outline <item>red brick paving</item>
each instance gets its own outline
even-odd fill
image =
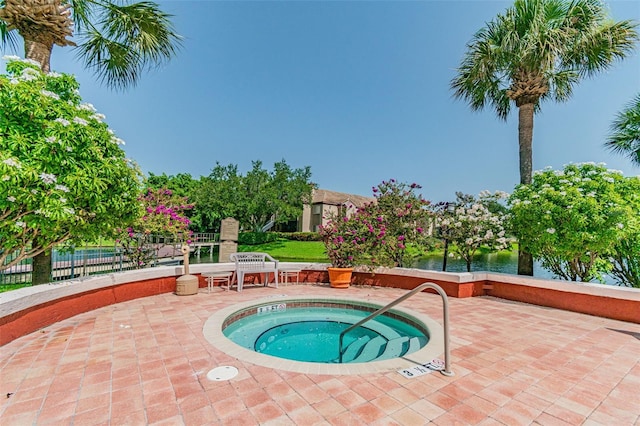
[[[405,290],[354,286],[346,290],[331,289],[324,285],[302,285],[274,288],[249,287],[241,293],[223,291],[186,296],[165,294],[108,306],[64,320],[0,347],[0,422],[3,426],[32,424],[193,425],[410,425],[431,423],[438,425],[503,425],[526,424],[561,425],[640,425],[640,325],[485,297],[450,300],[454,378],[433,373],[408,380],[395,371],[355,376],[326,376],[274,370],[232,358],[213,347],[202,335],[202,326],[211,314],[228,305],[273,295],[337,295],[386,303],[403,294]],[[441,321],[439,296],[423,293],[414,297],[408,307]],[[233,365],[241,372],[236,378],[221,382],[208,381],[205,373],[218,365]]]

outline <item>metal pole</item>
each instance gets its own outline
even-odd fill
[[[449,240],[446,238],[445,237],[444,252],[443,262],[442,271],[445,272],[446,270],[448,254],[448,248]]]
[[[448,298],[445,292],[438,284],[427,282],[422,284],[388,304],[374,312],[365,318],[361,320],[342,331],[339,337],[339,363],[343,362],[343,339],[345,334],[372,319],[384,313],[394,306],[398,304],[426,288],[430,288],[434,290],[441,296],[443,303],[444,354],[445,362],[444,370],[439,370],[443,375],[451,377],[455,375],[451,369],[449,335],[449,315]]]
[[[87,261],[88,251],[86,243],[84,248],[83,255],[83,267],[82,276],[86,276],[87,274],[86,270],[87,266]]]
[[[70,274],[71,272],[71,278],[75,277],[74,276],[75,262],[75,256],[72,252],[71,257],[71,268]],[[75,254],[75,250],[74,248],[74,252]]]

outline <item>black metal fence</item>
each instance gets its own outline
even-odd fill
[[[115,246],[68,248],[54,249],[52,253],[52,272],[51,281],[65,280],[90,275],[95,275],[136,269],[138,265],[128,256],[123,248],[117,245]],[[151,267],[163,265],[180,264],[184,258],[181,249],[181,242],[165,236],[152,236],[147,247],[152,254],[152,258],[146,267]],[[18,264],[6,269],[0,270],[0,289],[6,290],[30,285],[32,280],[32,259],[25,259]],[[212,250],[219,234],[193,234],[192,239],[192,250],[198,250],[198,256],[203,245]]]

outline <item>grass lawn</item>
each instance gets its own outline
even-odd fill
[[[279,241],[256,245],[240,245],[238,250],[242,252],[254,251],[257,252],[266,252],[276,259],[286,261],[300,261],[324,263],[329,263],[329,260],[325,253],[324,244],[319,241],[298,241],[283,240]]]
[[[240,245],[238,250],[242,252],[247,252],[251,251],[260,252],[266,252],[278,260],[287,261],[301,261],[312,262],[329,263],[328,257],[326,256],[323,243],[319,241],[300,241],[280,240],[280,241],[256,245]],[[444,253],[442,248],[437,248],[428,252],[426,256],[443,256]],[[475,254],[482,254],[489,253],[492,251],[482,246]],[[516,245],[513,250],[508,250],[502,251],[499,253],[509,253],[518,249]],[[452,248],[450,245],[449,249],[450,253]]]

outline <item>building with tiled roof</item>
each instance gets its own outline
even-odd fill
[[[299,223],[300,231],[305,232],[313,232],[318,231],[319,226],[325,223],[328,216],[339,213],[349,215],[356,211],[356,209],[368,203],[375,201],[376,198],[321,189],[317,189],[313,191],[311,204],[304,206],[302,217]]]

